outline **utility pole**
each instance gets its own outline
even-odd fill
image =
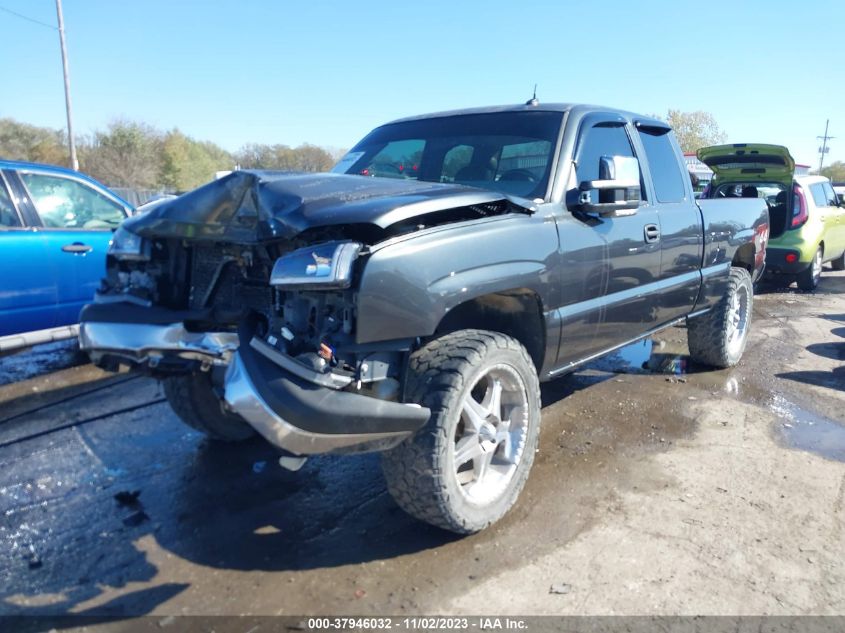
[[[823,166],[824,157],[828,150],[827,141],[835,138],[828,135],[829,119],[826,122],[826,124],[824,136],[817,136],[817,139],[823,140],[823,144],[819,149],[820,156],[819,169],[819,175],[821,175],[821,171]]]
[[[79,166],[76,151],[72,122],[72,115],[69,74],[65,37],[62,7],[61,0],[56,0],[56,4],[58,23],[63,69],[67,119],[69,148],[71,168],[78,172]]]

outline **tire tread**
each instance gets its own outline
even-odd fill
[[[475,366],[493,349],[508,350],[517,353],[531,370],[534,380],[527,385],[529,401],[540,402],[539,385],[533,363],[524,347],[516,340],[503,334],[482,330],[463,330],[447,334],[430,342],[410,356],[407,400],[428,407],[431,411],[431,419],[414,437],[382,455],[382,465],[390,494],[400,507],[415,518],[453,532],[467,534],[482,530],[501,517],[495,515],[482,522],[472,522],[454,512],[446,483],[447,473],[438,468],[436,456],[446,449],[446,443],[450,441],[441,420],[451,412],[466,382],[466,373]],[[512,488],[517,495],[527,477],[536,447],[539,433],[534,433],[532,446],[526,445],[523,459],[528,460],[526,467],[518,470],[516,476],[521,478]]]

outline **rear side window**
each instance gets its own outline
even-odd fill
[[[0,227],[18,227],[20,224],[14,206],[2,180],[0,180]]]
[[[27,187],[37,212],[46,228],[84,229],[92,230],[116,228],[125,217],[123,208],[94,189],[75,180],[38,173],[20,173],[21,178]]]
[[[827,198],[824,190],[823,183],[815,183],[810,185],[810,191],[814,201],[816,207],[823,207],[828,206]]]
[[[685,197],[685,183],[683,179],[687,176],[681,172],[678,159],[670,140],[670,130],[662,128],[639,128],[639,135],[645,151],[653,181],[657,200],[662,203],[681,202]]]

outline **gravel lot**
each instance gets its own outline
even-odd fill
[[[415,522],[398,510],[386,492],[376,456],[314,458],[297,474],[278,468],[273,451],[259,441],[232,448],[216,446],[177,422],[156,382],[126,374],[109,375],[79,361],[67,345],[0,360],[0,614],[176,615],[181,614],[678,614],[844,614],[845,603],[845,273],[826,272],[815,295],[763,287],[756,300],[750,344],[742,364],[733,370],[713,371],[688,365],[684,329],[675,328],[545,387],[541,450],[519,504],[503,521],[484,533],[462,539]]]

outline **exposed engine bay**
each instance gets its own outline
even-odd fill
[[[356,390],[388,400],[399,399],[404,360],[414,341],[390,341],[389,345],[356,345],[356,287],[371,247],[391,239],[453,223],[531,210],[500,194],[458,186],[408,182],[403,183],[334,174],[306,175],[236,172],[127,221],[115,235],[104,281],[92,309],[130,305],[144,310],[147,321],[155,311],[162,312],[161,323],[179,320],[188,332],[233,333],[272,363],[309,381],[336,389]],[[210,369],[210,363],[197,359],[196,353],[125,355],[118,351],[97,353],[103,365],[129,361],[133,366],[158,376]]]

